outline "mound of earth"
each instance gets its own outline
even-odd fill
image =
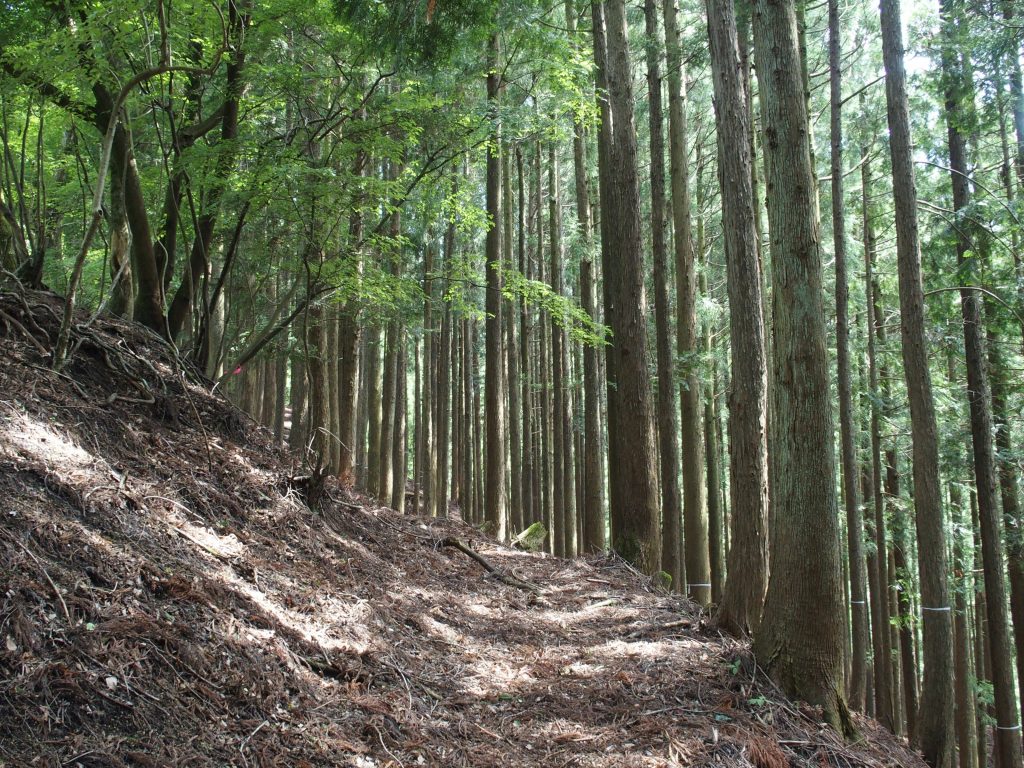
[[[815,710],[785,701],[751,662],[747,648],[708,629],[696,607],[610,558],[569,561],[511,550],[459,521],[405,516],[330,485],[315,512],[304,501],[293,458],[274,446],[265,432],[221,398],[158,339],[130,324],[103,318],[75,329],[76,353],[60,374],[49,371],[45,355],[56,335],[60,302],[45,294],[0,294],[0,518],[0,766],[758,766],[922,766],[904,744],[861,719],[862,742],[848,745],[820,723]],[[473,549],[498,571],[492,575],[455,544]]]

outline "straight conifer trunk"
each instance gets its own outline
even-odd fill
[[[670,575],[672,589],[680,590],[683,585],[683,572],[679,557],[681,541],[681,505],[679,483],[679,450],[676,442],[680,427],[675,405],[676,394],[674,370],[675,364],[671,336],[671,308],[669,300],[669,274],[667,261],[665,194],[663,119],[660,64],[661,48],[656,0],[644,0],[645,21],[651,170],[651,219],[656,328],[657,399],[657,417],[661,480],[662,543],[662,570]]]
[[[852,636],[850,680],[848,695],[853,709],[863,712],[867,662],[867,609],[862,542],[863,523],[857,489],[857,474],[849,350],[849,290],[846,260],[845,208],[843,181],[842,84],[842,50],[838,0],[828,0],[829,36],[832,218],[835,271],[837,369],[841,439],[841,458],[843,493],[846,511]]]
[[[729,398],[729,442],[731,530],[727,577],[717,620],[726,630],[739,635],[752,633],[759,623],[768,577],[768,538],[766,425],[767,409],[767,382],[761,272],[759,264],[750,134],[750,117],[734,7],[730,0],[707,0],[707,13],[714,89],[718,152],[718,176],[722,198],[730,326],[731,387]]]
[[[754,636],[755,654],[773,679],[789,695],[822,707],[825,721],[844,732],[851,730],[843,689],[843,622],[837,620],[843,610],[831,403],[824,317],[820,239],[807,116],[797,36],[796,9],[793,0],[757,0],[754,5],[754,43],[764,122],[769,216],[773,278],[775,442],[777,453],[772,465],[772,503],[775,508],[771,534],[771,571],[762,622]]]
[[[677,307],[677,354],[682,360],[680,421],[683,492],[685,575],[688,596],[704,606],[710,602],[711,582],[704,468],[700,367],[697,360],[699,350],[696,319],[697,277],[693,246],[690,200],[685,77],[677,18],[676,0],[664,0],[664,15],[667,61],[669,113],[669,145],[671,164],[672,213],[674,231]]]
[[[997,484],[990,388],[987,372],[981,292],[965,286],[960,292],[967,374],[967,386],[980,526],[995,709],[995,748],[1000,766],[1020,766],[1022,761],[1021,730],[1013,678],[1012,647],[1006,604],[1007,591],[1002,548],[1002,537],[996,491]],[[954,208],[959,214],[970,206],[969,171],[963,127],[974,88],[967,78],[968,67],[957,47],[956,39],[962,10],[960,3],[942,0],[940,7],[943,33],[942,66],[944,78],[950,171]],[[957,228],[957,262],[964,275],[972,273],[964,267],[969,260],[979,258],[965,230],[974,225],[966,218],[964,224]]]
[[[910,403],[913,444],[913,473],[922,600],[924,675],[918,726],[918,743],[929,765],[943,768],[954,764],[953,697],[953,618],[948,594],[946,550],[943,532],[936,419],[925,343],[923,290],[916,213],[917,196],[912,158],[899,0],[881,0],[881,21],[894,197],[896,208],[897,252],[900,291],[901,343],[905,375]]]
[[[605,316],[614,334],[608,357],[609,434],[613,496],[611,512],[612,547],[644,573],[655,574],[661,567],[661,555],[657,485],[651,399],[646,339],[646,300],[643,281],[642,242],[634,103],[624,0],[609,0],[603,4],[606,15],[606,61],[598,60],[598,66],[603,66],[608,88],[611,128],[605,154],[600,159],[602,217],[613,240],[603,254],[605,275],[615,277],[605,281]],[[599,27],[594,38],[601,36]]]
[[[501,272],[502,244],[501,217],[502,205],[500,147],[500,123],[496,112],[498,105],[500,78],[498,73],[500,49],[498,36],[494,33],[489,44],[490,70],[487,77],[487,97],[492,113],[492,144],[487,154],[486,171],[486,208],[491,221],[486,237],[485,270],[486,275],[485,380],[486,442],[483,515],[495,537],[504,541],[508,532],[505,486],[505,412],[502,351],[502,276]]]

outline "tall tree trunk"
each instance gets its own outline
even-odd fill
[[[685,76],[675,0],[664,0],[664,8],[669,106],[669,143],[671,164],[672,214],[674,229],[677,307],[677,353],[682,362],[680,423],[683,490],[685,576],[689,596],[702,605],[710,603],[711,583],[704,464],[701,393],[701,377],[696,315],[697,277],[693,248],[690,203]]]
[[[954,528],[952,557],[955,577],[959,583],[953,591],[955,596],[954,645],[955,689],[955,724],[958,752],[958,768],[978,768],[976,711],[975,713],[976,680],[972,667],[969,625],[970,618],[967,594],[973,587],[972,564],[968,558],[965,542],[970,540],[969,522],[965,518],[962,494],[958,479],[949,482],[949,493],[952,521]]]
[[[502,210],[500,146],[500,122],[498,116],[500,50],[498,36],[494,33],[489,44],[490,70],[487,77],[487,95],[492,114],[492,142],[487,154],[486,175],[486,206],[490,221],[486,239],[485,267],[487,292],[485,304],[487,314],[485,336],[486,372],[485,376],[486,426],[486,458],[484,514],[493,535],[501,541],[508,537],[508,512],[506,507],[504,446],[505,442],[505,407],[502,352],[502,245],[501,214]]]
[[[661,478],[662,545],[662,569],[670,576],[672,589],[680,590],[683,586],[683,572],[679,557],[681,538],[681,506],[679,482],[680,457],[676,439],[680,428],[675,405],[676,394],[674,368],[676,363],[672,348],[669,285],[670,276],[667,263],[665,195],[663,121],[660,62],[662,48],[659,31],[657,0],[644,0],[645,19],[651,173],[651,220],[656,326],[657,388],[657,417]],[[669,40],[670,45],[678,42]]]
[[[851,614],[852,620],[852,661],[848,694],[852,709],[863,711],[867,661],[867,611],[862,544],[863,523],[857,489],[857,470],[851,385],[849,342],[849,290],[846,261],[845,207],[843,183],[842,82],[842,55],[839,0],[828,0],[829,33],[831,165],[832,217],[835,268],[837,371],[840,418],[843,495],[846,511]]]
[[[831,404],[823,302],[821,257],[815,188],[793,0],[755,0],[754,43],[764,122],[769,214],[773,279],[775,445],[778,452],[772,466],[772,504],[776,507],[771,535],[771,571],[761,624],[754,636],[755,655],[786,693],[822,707],[825,720],[839,730],[851,731],[843,690],[843,624],[837,619],[843,611]]]
[[[392,459],[393,455],[392,446],[396,416],[397,368],[400,329],[398,321],[391,321],[386,328],[383,362],[383,373],[378,467],[377,496],[381,502],[386,504],[390,502],[393,483]]]
[[[523,505],[522,447],[520,392],[519,349],[516,341],[518,320],[518,297],[506,301],[503,307],[503,329],[505,336],[505,362],[508,376],[507,385],[508,409],[508,458],[510,482],[509,493],[509,523],[513,532],[523,531],[524,527]],[[515,270],[516,264],[513,254],[514,239],[511,167],[512,147],[507,143],[502,157],[503,209],[503,260],[508,269]]]
[[[579,551],[584,554],[602,551],[605,546],[605,523],[603,513],[603,477],[602,444],[600,430],[600,391],[598,353],[594,345],[586,345],[583,349],[583,406],[584,410],[583,431],[580,435],[582,447],[580,465],[582,472],[582,504],[579,510],[582,531],[579,541]],[[576,208],[582,248],[579,270],[580,300],[583,309],[593,321],[597,321],[593,273],[593,226],[587,168],[587,144],[583,123],[577,119],[574,123],[573,149]],[[576,16],[575,0],[566,0],[566,16],[570,39],[575,40]]]
[[[642,240],[634,104],[624,0],[605,0],[606,29],[595,27],[595,39],[605,37],[605,46],[595,42],[595,57],[605,73],[612,120],[606,150],[599,159],[600,173],[604,178],[601,188],[602,217],[607,219],[607,232],[614,235],[603,255],[605,275],[617,278],[605,280],[605,316],[614,336],[608,352],[608,395],[610,404],[609,443],[613,444],[611,469],[613,496],[611,515],[612,543],[617,552],[643,572],[654,575],[661,567],[658,499],[650,385],[646,341],[646,300],[643,281]],[[606,48],[606,61],[600,57],[600,47]]]
[[[1022,760],[1021,730],[1013,681],[1012,648],[1006,605],[1006,589],[999,514],[996,493],[996,467],[992,434],[992,413],[985,351],[981,292],[965,286],[960,292],[967,371],[967,386],[981,535],[996,720],[995,746],[1000,766],[1019,766]],[[971,107],[967,98],[973,98],[973,87],[967,74],[970,68],[956,48],[962,11],[958,3],[942,0],[940,7],[943,39],[942,64],[948,134],[949,160],[954,208],[959,214],[970,206],[969,172],[963,123]],[[970,276],[978,271],[966,268],[978,257],[964,228],[972,225],[967,221],[957,229],[957,262],[962,274]]]
[[[869,205],[871,174],[868,150],[864,149],[862,156],[862,206],[864,241],[865,287],[867,306],[867,356],[870,398],[870,445],[871,461],[870,482],[873,513],[870,526],[875,546],[868,557],[872,625],[874,716],[887,729],[895,731],[892,702],[892,686],[889,661],[892,652],[889,646],[888,575],[886,560],[887,550],[882,490],[881,429],[879,382],[876,348],[876,333],[880,323],[876,308],[878,301],[873,274],[875,247],[872,213]]]
[[[395,396],[392,448],[392,471],[393,475],[390,499],[391,507],[401,513],[405,513],[405,488],[407,476],[406,414],[407,398],[407,372],[406,368],[407,352],[407,342],[403,328],[399,324],[397,342]]]
[[[382,334],[379,326],[372,326],[367,335],[367,427],[366,474],[365,482],[366,490],[371,496],[379,496],[381,428],[382,416],[382,383],[381,348]]]
[[[953,701],[953,619],[949,603],[945,541],[943,534],[936,420],[925,344],[923,291],[916,214],[916,193],[911,148],[899,0],[881,0],[881,20],[896,220],[900,294],[902,355],[910,404],[913,441],[913,471],[924,633],[924,676],[918,726],[918,743],[929,765],[950,767],[954,759]]]
[[[452,312],[449,304],[445,303],[441,323],[439,346],[437,386],[435,395],[437,418],[436,442],[438,446],[437,479],[435,487],[432,515],[448,517],[449,481],[449,431],[450,417],[453,410],[450,396],[452,376],[451,366],[452,358]],[[447,276],[454,261],[456,229],[454,221],[450,221],[445,236],[445,256],[444,269],[445,277],[442,283],[442,295],[447,292],[448,284]]]
[[[521,453],[522,495],[524,525],[529,525],[536,522],[537,509],[534,502],[534,493],[536,485],[533,442],[534,432],[532,413],[532,376],[531,331],[529,319],[529,308],[525,301],[519,301],[519,353],[521,423],[522,439]],[[518,189],[518,217],[519,221],[518,262],[519,272],[529,279],[530,273],[526,244],[527,211],[525,170],[522,146],[517,143],[515,148]]]
[[[717,619],[720,625],[736,634],[752,633],[759,623],[768,577],[768,487],[766,441],[767,381],[761,271],[759,262],[750,135],[750,116],[736,26],[734,4],[729,0],[706,0],[712,68],[718,148],[718,176],[722,199],[730,327],[730,352],[732,368],[729,399],[729,448],[731,529],[727,577]]]
[[[569,460],[569,436],[565,434],[563,415],[564,410],[565,386],[562,367],[564,339],[559,319],[552,314],[549,322],[551,343],[552,439],[552,480],[553,496],[551,529],[555,555],[564,557],[567,553],[568,524],[566,501],[569,489],[564,486],[564,463]],[[562,230],[559,170],[555,145],[549,145],[548,166],[550,255],[549,279],[552,290],[556,295],[561,295]]]
[[[434,247],[432,243],[428,243],[425,249],[424,258],[423,287],[424,292],[423,337],[422,398],[420,404],[420,464],[418,468],[418,477],[422,485],[424,514],[433,516],[434,506],[434,479],[431,460],[434,441],[433,391],[435,380],[434,374],[435,366],[433,358],[434,344],[433,321],[434,287],[433,283],[434,261]]]
[[[308,393],[309,403],[309,436],[311,463],[315,469],[322,469],[326,466],[329,456],[329,436],[327,432],[329,425],[328,385],[325,359],[328,353],[326,323],[322,305],[316,304],[309,307],[306,324],[308,358],[307,356],[306,366],[309,383]]]

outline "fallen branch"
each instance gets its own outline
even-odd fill
[[[522,580],[495,567],[481,555],[455,538],[447,537],[439,542],[440,547],[450,547],[458,550],[474,560],[499,581],[507,585],[538,595],[540,594],[540,588],[532,583]]]

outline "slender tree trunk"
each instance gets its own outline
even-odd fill
[[[675,405],[676,392],[674,370],[676,362],[673,353],[671,335],[671,309],[669,297],[669,272],[667,262],[665,195],[663,122],[660,61],[662,48],[659,31],[657,0],[644,0],[645,21],[651,170],[651,219],[656,327],[657,389],[657,417],[661,478],[662,545],[662,570],[670,576],[672,589],[680,590],[683,585],[683,573],[679,557],[681,537],[681,504],[679,482],[680,458],[676,440],[680,428]]]
[[[309,430],[311,450],[311,462],[314,468],[321,469],[326,466],[329,456],[329,436],[327,432],[329,421],[328,384],[325,359],[328,351],[327,340],[327,331],[322,305],[314,304],[309,309],[307,320],[307,344],[308,354],[306,365],[309,382],[308,396],[310,404]]]
[[[492,114],[492,143],[487,155],[486,174],[486,205],[491,221],[486,240],[486,329],[485,333],[486,361],[485,395],[486,407],[486,465],[484,514],[494,536],[500,540],[506,539],[508,532],[508,515],[505,492],[505,406],[502,353],[502,244],[501,215],[502,209],[500,143],[500,122],[497,115],[499,92],[499,37],[494,33],[489,46],[490,71],[487,77],[487,95]]]
[[[536,522],[537,509],[534,503],[534,490],[536,485],[533,442],[532,393],[531,338],[528,307],[525,301],[518,301],[519,319],[519,353],[521,425],[522,438],[521,455],[523,521],[526,526]],[[518,265],[520,273],[529,278],[530,273],[526,245],[527,212],[526,207],[526,183],[523,153],[521,145],[517,143],[515,151],[518,188]]]
[[[564,463],[570,459],[569,436],[564,433],[565,383],[562,369],[564,338],[558,318],[552,315],[549,323],[551,343],[552,437],[552,483],[553,493],[552,516],[552,534],[555,556],[567,556],[568,520],[566,501],[569,490],[564,485]],[[549,281],[553,292],[558,296],[562,293],[561,277],[562,267],[562,231],[559,168],[555,145],[549,145],[548,166],[550,254]]]
[[[516,341],[518,320],[518,297],[505,302],[503,309],[503,329],[505,336],[505,358],[508,376],[507,386],[508,406],[508,448],[510,481],[509,504],[509,523],[513,532],[524,530],[523,500],[522,447],[520,392],[519,349]],[[509,269],[513,270],[517,267],[513,257],[513,203],[511,169],[512,145],[506,145],[502,159],[503,207],[503,261]]]
[[[397,368],[400,328],[397,321],[391,321],[386,328],[383,362],[383,373],[378,467],[377,496],[382,503],[390,503],[393,485],[393,473],[392,469],[394,426],[396,420]]]
[[[690,201],[685,76],[677,18],[676,0],[664,0],[664,8],[669,104],[669,143],[671,163],[672,212],[674,226],[677,308],[677,353],[682,362],[680,427],[682,451],[685,576],[689,596],[703,606],[710,602],[711,582],[705,483],[700,372],[696,314],[697,277],[693,246]]]
[[[365,483],[367,492],[373,496],[379,496],[381,428],[382,418],[382,383],[381,348],[382,334],[379,327],[375,326],[369,329],[367,344],[368,361],[367,372],[367,428],[368,434],[366,456],[366,476]]]
[[[987,598],[983,577],[980,584],[975,577],[975,594],[974,617],[975,633],[974,654],[976,683],[980,684],[991,683],[991,656],[989,652]],[[973,562],[973,573],[983,573],[982,538],[976,490],[972,488],[969,495],[971,518]],[[988,725],[986,720],[991,718],[991,706],[985,706],[979,701],[976,706],[977,757],[978,765],[983,767],[988,765]],[[993,759],[998,759],[996,754]]]
[[[424,292],[422,398],[419,405],[421,413],[419,481],[422,485],[424,515],[434,515],[434,481],[431,459],[434,434],[433,402],[434,370],[433,351],[434,347],[433,318],[434,290],[433,283],[434,261],[434,244],[428,244],[425,249],[424,258],[423,288]]]
[[[951,516],[954,528],[953,545],[953,564],[955,577],[958,584],[954,590],[955,604],[954,636],[955,698],[955,723],[958,751],[958,768],[978,768],[976,711],[975,713],[976,680],[972,667],[969,625],[970,618],[967,594],[973,588],[972,565],[968,558],[965,546],[965,540],[969,541],[970,535],[964,513],[962,493],[957,480],[949,483]]]
[[[815,188],[793,1],[755,0],[754,41],[763,114],[768,188],[773,192],[768,199],[773,279],[775,446],[779,452],[772,466],[772,504],[776,507],[771,534],[771,571],[761,624],[754,636],[755,655],[786,693],[822,707],[824,719],[835,728],[852,731],[843,691],[843,631],[838,618],[843,610],[832,420],[823,300],[820,245]]]
[[[643,282],[642,241],[634,104],[624,0],[605,0],[606,29],[595,28],[595,38],[605,37],[606,46],[595,43],[595,56],[606,77],[612,121],[605,154],[599,158],[600,172],[605,179],[601,186],[602,215],[614,240],[604,252],[604,275],[616,277],[605,281],[605,316],[614,334],[608,353],[608,397],[615,405],[610,409],[609,440],[615,445],[610,472],[613,477],[612,543],[617,552],[643,572],[654,575],[661,567],[658,499],[650,385],[646,343],[646,301]],[[601,57],[599,47],[606,47],[606,61]]]
[[[749,634],[757,628],[768,580],[768,487],[766,441],[767,381],[761,271],[759,262],[750,135],[750,114],[737,33],[734,5],[728,0],[708,0],[707,7],[718,143],[718,176],[722,199],[730,321],[730,352],[732,368],[729,399],[729,448],[731,529],[727,577],[717,619],[720,625],[736,634]]]
[[[857,489],[857,475],[849,351],[849,289],[846,262],[845,207],[843,183],[842,82],[842,55],[838,0],[828,0],[830,81],[832,218],[835,267],[837,370],[840,415],[842,480],[848,532],[848,558],[850,577],[850,597],[852,624],[852,662],[850,676],[849,697],[852,709],[863,711],[867,661],[867,611],[862,544],[863,523]]]
[[[396,365],[395,400],[392,447],[392,466],[393,478],[390,499],[391,507],[401,513],[405,513],[405,490],[407,475],[406,415],[407,399],[407,372],[406,368],[407,352],[407,343],[403,327],[398,326]]]
[[[605,523],[603,513],[603,479],[602,446],[600,430],[600,390],[598,356],[596,346],[588,345],[583,347],[583,394],[582,401],[584,410],[583,431],[579,436],[582,447],[580,464],[582,485],[582,504],[579,508],[582,529],[578,548],[582,554],[590,554],[605,549]],[[574,121],[574,173],[577,216],[582,247],[579,270],[580,301],[584,310],[592,320],[597,321],[593,273],[593,226],[587,168],[587,143],[582,122]],[[575,39],[576,19],[575,0],[566,0],[566,16],[570,39]]]
[[[1013,681],[1012,648],[1006,605],[1006,591],[1000,522],[996,493],[996,467],[992,433],[993,422],[983,333],[982,298],[981,292],[965,286],[960,292],[967,371],[967,392],[970,409],[971,429],[980,524],[996,719],[995,747],[1000,766],[1020,766],[1022,761],[1021,730]],[[969,62],[965,62],[955,46],[962,12],[958,3],[942,0],[940,7],[943,31],[942,65],[944,80],[950,166],[954,208],[958,213],[967,210],[971,202],[963,121],[971,108],[967,98],[973,98],[973,86],[968,79]],[[967,220],[957,231],[957,261],[962,274],[973,274],[966,266],[978,257],[964,229],[971,224]]]
[[[881,22],[886,80],[886,92],[896,217],[900,293],[902,354],[910,404],[913,439],[913,471],[924,632],[924,672],[918,743],[929,765],[950,767],[954,759],[953,702],[953,624],[948,592],[946,554],[942,525],[941,492],[939,485],[937,428],[925,343],[923,292],[916,215],[916,190],[912,163],[899,0],[881,0]]]
[[[451,368],[452,356],[452,314],[450,306],[445,302],[441,324],[439,346],[437,389],[436,394],[438,459],[436,489],[434,494],[433,513],[436,516],[448,517],[449,481],[449,426],[451,419],[452,408],[450,395],[452,376]],[[442,284],[442,294],[447,291],[447,275],[454,260],[455,239],[456,233],[454,221],[450,221],[445,235],[445,256],[444,271],[446,276]]]

